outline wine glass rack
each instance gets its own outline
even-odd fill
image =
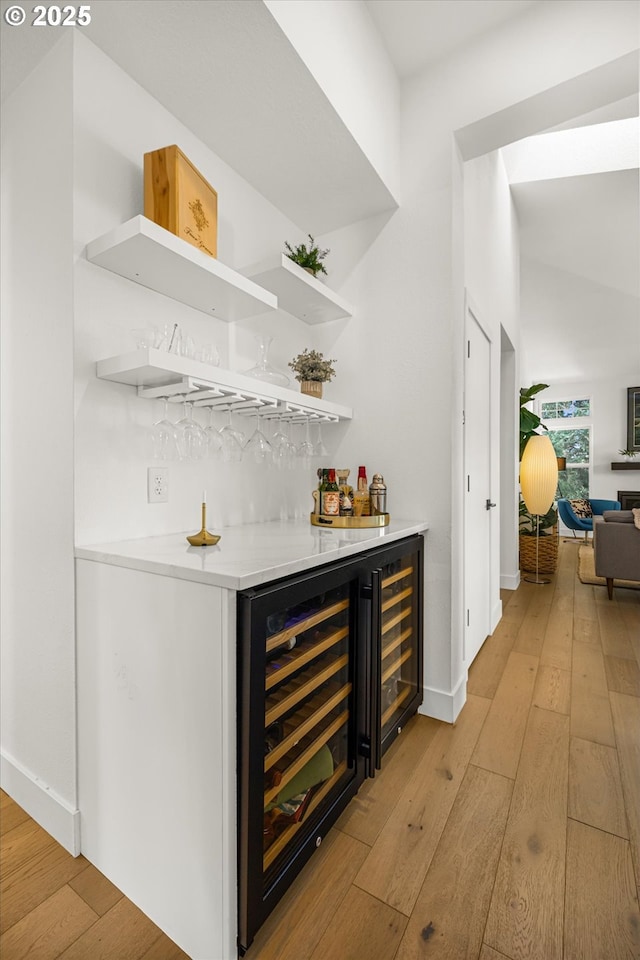
[[[352,409],[326,400],[313,398],[284,387],[274,385],[228,370],[152,348],[142,348],[132,352],[98,361],[96,370],[97,378],[135,386],[140,397],[150,399],[167,398],[171,401],[181,401],[187,398],[197,406],[213,406],[242,415],[290,421],[338,422],[352,419]]]

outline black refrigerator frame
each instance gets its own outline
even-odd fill
[[[423,643],[423,536],[417,534],[299,574],[238,593],[238,638],[238,944],[241,955],[247,950],[258,930],[367,777],[373,777],[383,755],[422,701]],[[287,856],[264,875],[262,842],[265,763],[265,723],[266,619],[274,610],[295,606],[311,598],[347,586],[349,602],[348,658],[350,683],[347,769],[287,847]],[[415,694],[407,702],[383,741],[381,734],[381,568],[412,553],[416,555],[414,611],[417,682]]]

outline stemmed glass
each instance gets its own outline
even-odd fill
[[[225,462],[238,462],[242,460],[243,452],[243,447],[245,440],[244,434],[234,429],[231,420],[231,406],[227,408],[228,422],[220,431],[220,435],[223,443],[222,450],[223,458]]]
[[[151,437],[153,454],[154,459],[165,460],[176,460],[180,458],[180,452],[178,442],[178,434],[174,426],[168,418],[168,397],[163,398],[164,407],[162,418],[154,423],[152,427]]]
[[[175,424],[178,432],[178,441],[183,459],[200,460],[206,456],[207,448],[207,440],[204,430],[193,418],[193,404],[187,402],[186,397],[183,401],[184,405],[184,416]]]
[[[321,421],[317,420],[317,438],[313,450],[314,456],[319,457],[328,457],[328,452],[322,437]]]
[[[223,439],[220,432],[213,423],[213,414],[214,410],[213,406],[208,406],[209,417],[208,424],[204,430],[207,448],[207,455],[210,457],[216,457],[222,451],[223,445]]]
[[[274,459],[278,467],[292,467],[296,456],[296,446],[290,439],[288,435],[288,422],[284,421],[271,438],[271,443]]]
[[[256,413],[256,427],[254,432],[244,446],[243,453],[248,456],[257,463],[267,463],[272,461],[272,448],[270,443],[260,429],[259,418]]]
[[[311,458],[314,454],[314,447],[310,439],[309,419],[307,416],[305,426],[305,434],[303,439],[297,449],[297,454],[298,458],[302,459],[305,466],[307,466]]]

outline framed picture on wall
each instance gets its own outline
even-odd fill
[[[640,386],[628,388],[627,428],[627,449],[634,450],[640,451]]]

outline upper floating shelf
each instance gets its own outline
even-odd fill
[[[222,320],[231,322],[279,308],[276,296],[249,279],[140,214],[87,245],[86,254],[88,260],[139,284]]]
[[[333,320],[352,316],[353,308],[337,294],[282,253],[268,260],[245,269],[243,273],[256,283],[278,297],[278,307],[309,324],[318,324]]]
[[[611,470],[640,470],[640,459],[636,462],[623,462],[617,461],[611,462]]]
[[[241,414],[261,409],[265,415],[290,419],[298,417],[317,419],[333,422],[352,419],[352,409],[323,399],[317,399],[288,388],[276,386],[245,375],[151,348],[145,348],[105,359],[97,362],[96,372],[97,378],[137,386],[140,397],[187,396],[197,404],[230,407]]]

